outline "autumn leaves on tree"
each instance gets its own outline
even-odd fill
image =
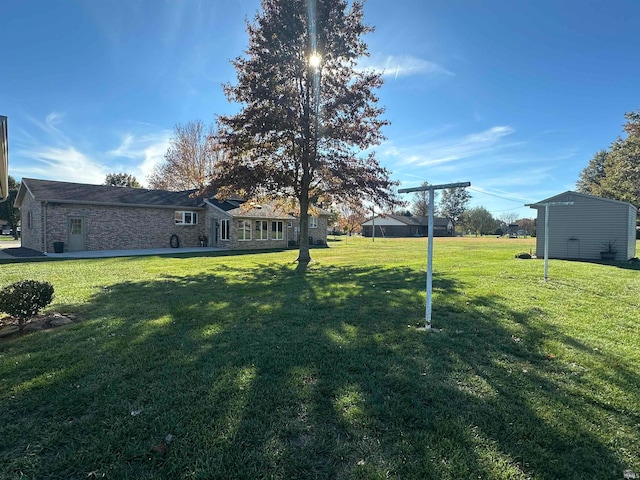
[[[262,10],[248,26],[249,46],[244,55],[233,60],[239,81],[223,86],[228,99],[242,106],[237,114],[220,117],[220,138],[228,154],[220,161],[213,183],[219,192],[267,195],[276,199],[296,199],[300,221],[300,246],[298,262],[310,261],[308,240],[309,212],[313,205],[328,205],[333,202],[353,202],[363,198],[382,205],[392,202],[394,183],[369,149],[384,140],[380,129],[386,124],[375,92],[382,84],[381,73],[357,69],[358,59],[369,54],[362,37],[373,28],[363,23],[363,2],[355,1],[350,6],[343,0],[262,0]]]

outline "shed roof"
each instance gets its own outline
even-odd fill
[[[532,204],[528,204],[529,207],[536,209],[544,207],[544,204],[552,202],[557,202],[570,201],[567,197],[575,197],[587,199],[596,200],[613,204],[636,207],[631,204],[632,203],[607,198],[583,193],[572,191],[566,191],[564,192]]]

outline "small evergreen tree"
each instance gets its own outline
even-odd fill
[[[41,309],[50,304],[53,298],[54,288],[49,282],[44,282],[33,280],[23,280],[7,286],[0,291],[0,311],[4,312],[18,319],[19,328],[22,329],[27,320],[38,313]]]

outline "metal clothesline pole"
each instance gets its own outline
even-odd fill
[[[433,230],[435,190],[453,188],[469,187],[472,184],[469,182],[454,183],[435,185],[427,185],[418,187],[403,189],[399,189],[397,193],[408,193],[422,191],[429,191],[428,233],[427,256],[427,270],[426,289],[425,328],[427,331],[431,330],[432,308],[432,286],[433,242]]]
[[[547,282],[548,280],[548,266],[549,244],[549,206],[569,206],[574,204],[573,200],[566,202],[547,202],[532,204],[525,204],[525,206],[534,207],[540,206],[545,208],[545,223],[544,228],[545,232],[544,239],[544,281]]]

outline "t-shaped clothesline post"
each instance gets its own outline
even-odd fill
[[[434,206],[435,190],[451,188],[469,187],[472,184],[469,182],[434,185],[427,185],[411,188],[399,189],[397,193],[409,193],[421,191],[429,191],[428,233],[427,262],[426,297],[426,330],[431,330],[432,302],[432,268],[433,246],[433,232]]]
[[[575,203],[572,201],[567,201],[565,202],[547,202],[532,204],[528,204],[524,205],[534,208],[541,207],[545,207],[545,217],[544,230],[545,234],[544,241],[544,281],[547,282],[548,280],[548,266],[549,244],[549,206],[569,206]]]

